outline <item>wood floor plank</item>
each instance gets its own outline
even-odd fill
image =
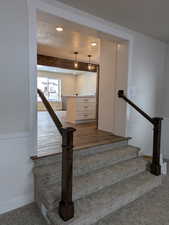
[[[67,123],[65,122],[66,112],[61,111],[63,112],[56,112],[58,116],[62,122],[65,128],[66,127],[73,127],[77,130],[74,134],[74,148],[75,150],[98,145],[111,143],[123,140],[125,138],[117,136],[109,132],[107,132],[96,129],[96,123],[80,124],[75,125],[73,124]],[[61,151],[62,138],[59,132],[55,126],[48,113],[46,112],[38,112],[38,153],[36,157],[35,155],[36,158],[41,157],[48,155],[60,153]]]

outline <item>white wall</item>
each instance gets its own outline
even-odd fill
[[[53,72],[42,71],[38,71],[38,76],[43,77],[56,78],[61,80],[62,87],[61,90],[61,94],[64,96],[69,96],[74,95],[77,93],[80,95],[92,95],[96,94],[96,74],[94,73],[83,73],[78,75],[68,74],[61,74]]]
[[[23,205],[32,201],[33,191],[32,170],[32,164],[29,157],[32,153],[31,138],[24,133],[29,131],[29,95],[28,90],[29,86],[28,67],[28,11],[26,5],[26,0],[6,0],[1,2],[0,13],[0,25],[1,29],[0,42],[0,131],[1,136],[0,141],[1,156],[0,159],[0,178],[1,182],[0,203],[0,213]],[[132,70],[131,77],[129,81],[129,88],[134,91],[132,99],[138,103],[144,110],[152,115],[161,115],[162,90],[164,73],[163,72],[165,51],[166,45],[143,35],[132,32],[134,39],[132,65]],[[133,137],[132,143],[142,147],[144,151],[149,153],[151,150],[151,138],[152,130],[148,123],[143,120],[132,110],[129,117],[128,135]],[[126,30],[121,27],[121,30]],[[19,110],[20,106],[22,110]]]
[[[114,91],[115,89],[114,100],[114,130],[116,134],[122,136],[126,136],[126,129],[127,123],[126,119],[127,115],[127,106],[125,102],[124,101],[120,101],[117,94],[118,92],[118,90],[124,90],[125,93],[127,93],[128,85],[128,54],[129,56],[128,47],[128,42],[123,42],[125,43],[117,44],[116,47],[116,69],[115,86]]]
[[[113,121],[114,115],[114,97],[115,91],[114,93],[115,73],[115,68],[116,52],[116,48],[115,44],[111,41],[105,40],[101,40],[100,47],[100,71],[99,92],[99,116],[98,125],[99,129],[107,131],[113,132],[114,120]]]
[[[118,90],[122,90],[127,91],[128,73],[128,43],[123,43],[119,45],[115,42],[110,41],[106,40],[101,40],[100,57],[101,55],[100,62],[100,87],[99,94],[100,92],[99,101],[99,129],[100,129],[112,132],[117,135],[124,136],[126,135],[126,116],[127,112],[126,109],[126,105],[124,101],[120,101],[117,95]]]
[[[163,109],[165,104],[169,107],[162,99],[164,98],[164,91],[165,77],[165,69],[166,44],[143,35],[133,32],[134,36],[132,58],[131,76],[126,81],[126,72],[128,69],[128,55],[127,57],[128,48],[127,44],[123,43],[116,49],[116,44],[114,44],[114,48],[111,42],[107,41],[101,41],[101,62],[100,81],[99,128],[104,130],[111,131],[118,135],[125,135],[125,122],[127,122],[127,136],[132,137],[130,143],[141,148],[143,154],[148,155],[152,155],[153,140],[152,142],[153,134],[152,125],[133,109],[129,106],[121,99],[117,98],[117,90],[121,89],[125,90],[125,93],[139,106],[152,117],[157,116],[164,117]],[[117,66],[115,69],[115,61],[117,61]],[[128,83],[128,94],[127,91],[127,81]],[[128,110],[126,115],[126,105]],[[127,115],[127,121],[124,120]],[[169,109],[167,114],[169,117]],[[167,95],[169,97],[169,90]]]
[[[0,27],[1,29],[0,34],[0,75],[0,148],[1,152],[0,163],[0,178],[1,182],[0,187],[0,213],[5,212],[11,209],[15,208],[32,201],[33,199],[32,163],[29,157],[32,153],[32,148],[30,139],[29,126],[30,113],[29,96],[28,55],[28,13],[26,3],[26,1],[20,0],[10,1],[12,0],[6,0],[0,2]]]
[[[15,4],[8,0],[4,0],[6,1],[1,1],[0,12],[0,25],[1,29],[0,40],[0,85],[1,83],[0,92],[1,99],[0,102],[0,134],[6,134],[14,132],[23,132],[28,131],[29,127],[29,102],[28,93],[29,89],[28,66],[28,18],[26,5],[26,1],[19,0],[15,0]],[[18,111],[18,108],[22,108],[23,109]],[[22,106],[25,105],[25,107]]]
[[[78,95],[96,95],[96,88],[97,74],[95,73],[83,73],[85,74],[77,75],[76,78],[76,93],[78,93]]]
[[[61,74],[54,72],[42,71],[38,71],[37,73],[39,77],[44,77],[60,79],[61,81],[61,95],[64,96],[71,96],[76,94],[77,93],[79,95],[95,95],[96,93],[96,81],[97,77],[96,73],[83,73],[78,75],[68,74]],[[50,102],[50,103],[55,111],[63,109],[62,108],[62,102]],[[46,109],[43,103],[42,102],[38,102],[38,111],[45,111]]]
[[[161,142],[161,153],[162,153],[164,158],[167,159],[169,159],[169,119],[168,117],[164,117],[162,123],[162,127]]]
[[[74,95],[76,92],[76,76],[71,74],[61,74],[52,72],[38,71],[38,76],[39,76],[43,77],[41,76],[52,78],[56,78],[61,80],[62,89],[61,90],[61,94],[64,96]]]
[[[64,96],[75,95],[76,91],[76,76],[72,74],[61,74],[53,72],[43,71],[38,71],[37,73],[39,77],[43,77],[54,78],[61,80],[61,95]],[[55,111],[60,110],[62,110],[62,102],[52,102],[54,101],[50,102],[51,105]],[[43,103],[39,101],[37,105],[38,111],[46,111],[46,109]]]
[[[151,116],[163,116],[163,99],[164,81],[165,75],[164,70],[166,51],[166,44],[143,35],[133,32],[134,37],[132,58],[132,62],[131,75],[128,82],[129,88],[129,95],[134,102],[138,104],[141,108]],[[132,137],[131,145],[132,144],[139,146],[146,155],[152,155],[152,125],[148,121],[143,118],[137,113],[133,109],[129,108],[128,127],[128,136]]]
[[[162,122],[162,151],[165,158],[169,159],[169,44],[167,47],[167,55],[165,63],[165,74],[166,74],[164,82],[164,92],[163,92],[161,97],[162,101],[161,100],[164,117],[164,120]]]
[[[163,104],[164,102],[163,106],[164,116],[169,118],[169,102],[168,104],[169,100],[168,102],[169,96],[169,45],[168,43],[167,50],[167,55],[165,63],[165,72],[166,74],[164,84],[165,84],[164,87],[164,92],[162,98],[164,99]]]

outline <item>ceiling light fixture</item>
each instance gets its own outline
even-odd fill
[[[89,71],[93,69],[92,68],[91,59],[92,55],[88,55],[89,61],[88,65],[88,69]]]
[[[75,57],[74,62],[74,68],[76,68],[77,70],[78,66],[78,62],[77,55],[78,57],[78,52],[74,52]]]
[[[92,46],[94,47],[98,44],[96,42],[92,42],[91,45]]]
[[[63,27],[59,26],[57,28],[56,26],[56,31],[61,32],[63,31]]]

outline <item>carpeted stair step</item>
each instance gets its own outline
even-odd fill
[[[107,151],[101,152],[91,155],[81,157],[77,158],[79,157],[74,158],[74,164],[73,162],[74,167],[73,170],[74,176],[78,176],[86,174],[96,170],[110,166],[116,163],[134,158],[138,156],[139,149],[135,147],[131,146],[126,146],[122,147],[113,149],[107,149]],[[44,186],[58,182],[60,182],[61,176],[61,160],[56,163],[45,166],[43,166],[35,167],[33,172],[37,183]]]
[[[148,172],[144,172],[131,177],[126,179],[118,183],[112,185],[90,195],[85,198],[80,199],[75,201],[75,214],[74,218],[66,222],[65,222],[59,217],[57,208],[48,212],[48,218],[52,225],[91,225],[95,223],[104,217],[110,214],[114,211],[122,207],[138,198],[147,192],[160,185],[161,183],[161,177],[152,175]]]
[[[92,173],[76,177],[74,177],[73,188],[73,200],[76,200],[84,197],[90,194],[98,191],[102,189],[118,182],[124,179],[135,175],[144,171],[145,171],[146,167],[146,161],[142,158],[135,158],[137,159],[132,159],[127,161],[121,162],[106,168],[104,168],[97,170]],[[41,188],[40,193],[39,195],[42,202],[48,210],[49,209],[53,209],[51,208],[57,207],[60,200],[61,187],[62,186],[58,183],[50,185],[49,185],[43,188]]]
[[[95,153],[103,152],[108,150],[127,146],[128,144],[128,140],[131,138],[122,138],[122,140],[117,142],[113,142],[109,144],[104,144],[82,148],[83,149],[74,148],[74,152],[73,153],[74,159],[81,157],[83,157],[88,155],[97,154]],[[56,154],[48,155],[44,157],[42,156],[40,157],[39,155],[38,159],[35,155],[35,159],[33,156],[33,159],[34,167],[43,166],[51,164],[58,163],[61,159],[62,154],[63,153],[59,152]],[[46,147],[48,147],[47,145]]]

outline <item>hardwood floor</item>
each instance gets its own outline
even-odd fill
[[[96,123],[82,124],[75,125],[73,124],[67,123],[65,122],[66,112],[62,111],[58,111],[57,114],[60,119],[65,127],[70,126],[76,128],[76,132],[74,134],[74,150],[81,149],[88,147],[115,142],[117,142],[124,139],[123,137],[116,136],[111,133],[99,130],[96,129]],[[38,153],[36,157],[35,155],[35,158],[39,158],[43,157],[47,155],[55,154],[61,152],[61,146],[62,140],[60,135],[52,120],[47,112],[38,112]]]

